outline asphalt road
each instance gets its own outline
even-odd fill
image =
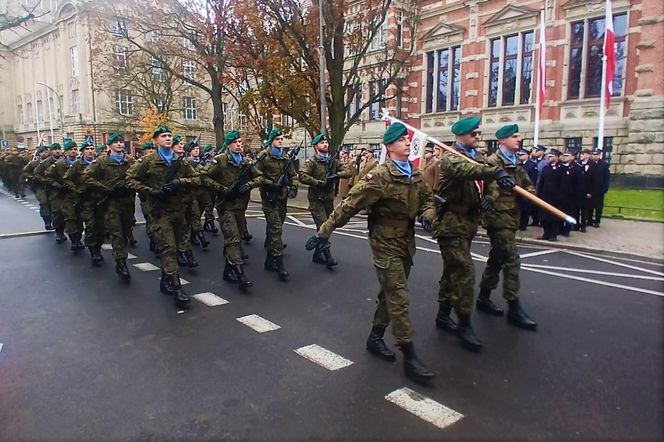
[[[190,295],[209,292],[229,303],[213,306],[194,300],[188,313],[177,314],[170,299],[158,292],[158,270],[141,271],[133,264],[160,262],[147,251],[147,241],[140,225],[135,232],[140,245],[132,250],[130,285],[121,283],[115,274],[109,250],[103,268],[91,268],[87,254],[72,256],[66,245],[56,246],[50,233],[0,238],[0,288],[0,439],[5,440],[330,440],[436,441],[443,440],[660,440],[664,432],[663,323],[664,267],[658,263],[523,246],[522,295],[525,308],[540,325],[536,333],[510,327],[503,318],[475,315],[475,329],[486,346],[480,355],[463,350],[455,337],[434,329],[437,283],[443,265],[436,245],[422,234],[409,284],[418,353],[437,377],[432,386],[417,385],[403,376],[400,356],[395,365],[374,359],[364,349],[378,288],[361,219],[333,238],[333,251],[340,264],[333,272],[313,263],[303,244],[312,231],[310,217],[294,213],[285,228],[286,258],[292,281],[284,283],[262,269],[264,224],[254,206],[249,225],[255,239],[248,247],[250,262],[246,269],[255,286],[249,295],[222,280],[222,238],[214,238],[209,252],[195,249],[200,268],[181,272]],[[41,227],[37,214],[26,205],[3,197],[0,201],[0,234],[15,226]],[[293,351],[314,344],[336,354],[330,361],[343,367],[332,371]],[[258,314],[279,329],[258,333],[236,319]],[[473,246],[478,276],[489,248],[481,239]],[[405,396],[404,408],[385,399]]]

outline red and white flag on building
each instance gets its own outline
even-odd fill
[[[409,127],[408,131],[408,135],[411,142],[410,148],[409,161],[413,163],[416,168],[420,168],[420,165],[423,164],[423,160],[425,152],[425,148],[428,141],[428,138],[426,134],[418,130],[411,130]],[[381,151],[379,160],[379,164],[383,164],[386,160],[387,154],[386,146],[381,145]],[[392,123],[389,119],[385,121],[386,128]]]
[[[539,111],[541,112],[543,104],[545,100],[546,76],[546,35],[545,28],[544,13],[542,13],[540,22],[539,45],[538,81],[538,101]]]
[[[615,35],[613,23],[613,18],[611,4],[611,0],[606,0],[605,32],[604,45],[603,51],[606,58],[605,63],[605,76],[602,80],[604,83],[604,89],[606,100],[606,106],[609,107],[613,90],[612,84],[615,72]]]

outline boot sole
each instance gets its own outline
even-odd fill
[[[525,330],[536,331],[537,329],[537,324],[531,325],[524,324],[517,321],[508,317],[507,322],[511,325]]]
[[[460,344],[465,348],[471,351],[476,352],[480,352],[482,348],[482,344],[478,345],[467,342],[469,341],[461,340],[460,338]]]
[[[497,310],[487,309],[483,307],[480,307],[476,305],[476,310],[485,314],[492,316],[501,317],[505,314],[504,310]]]
[[[445,331],[452,334],[456,334],[458,330],[459,329],[455,326],[452,327],[452,326],[440,324],[439,322],[436,322],[436,327],[437,329]]]
[[[385,355],[377,351],[371,350],[368,346],[367,348],[367,352],[373,356],[381,360],[388,362],[396,362],[396,354],[389,355]]]
[[[419,376],[407,371],[405,373],[407,377],[416,382],[423,383],[425,384],[430,382],[436,377],[433,373],[429,376]]]

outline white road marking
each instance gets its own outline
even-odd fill
[[[101,248],[104,250],[112,250],[112,245],[110,244],[102,244]]]
[[[602,275],[619,277],[628,278],[648,280],[657,281],[664,281],[664,277],[660,277],[630,274],[609,272],[610,271],[603,271],[583,269],[571,268],[560,267],[544,265],[539,265],[524,263],[521,267],[532,268],[539,268],[551,270],[558,270],[575,273],[581,273]]]
[[[308,226],[301,221],[295,217],[291,215],[287,215],[287,218],[294,222],[300,226],[306,227]]]
[[[31,203],[27,201],[21,200],[18,202],[23,205],[31,205]]]
[[[205,292],[203,293],[196,294],[192,297],[208,306],[215,306],[224,305],[230,302],[210,292]]]
[[[133,264],[133,267],[135,267],[143,271],[153,271],[160,270],[160,267],[158,267],[149,262],[145,262],[143,263]]]
[[[127,259],[136,259],[137,257],[137,256],[130,253],[128,253]]]
[[[335,371],[349,366],[353,364],[353,362],[324,348],[314,344],[302,347],[294,350],[297,354],[331,371]]]
[[[613,261],[606,259],[578,252],[571,251],[569,250],[565,250],[566,253],[573,255],[611,264],[622,267],[653,274],[660,276],[664,276],[664,273],[631,265]]]
[[[236,320],[250,328],[259,333],[263,333],[280,329],[280,326],[266,319],[254,314],[250,315],[236,318]]]
[[[439,428],[443,429],[453,424],[463,418],[463,415],[453,410],[406,387],[396,390],[385,396],[386,400],[400,407]]]
[[[0,343],[0,353],[2,351],[3,345],[4,344]]]
[[[550,250],[545,250],[523,254],[520,255],[521,258],[528,258],[538,256],[555,253],[562,251],[561,249],[548,249]]]

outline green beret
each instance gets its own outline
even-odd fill
[[[180,135],[174,135],[172,138],[172,144],[175,145],[182,141],[182,136]]]
[[[83,141],[81,145],[79,147],[79,151],[83,151],[86,147],[94,147],[94,145],[93,144],[86,141]]]
[[[452,133],[456,135],[464,135],[469,133],[475,130],[479,127],[481,121],[481,117],[468,117],[460,120],[453,124],[451,128]]]
[[[203,152],[208,152],[214,149],[214,146],[211,144],[207,144],[202,147]]]
[[[511,125],[506,125],[501,127],[495,134],[497,139],[501,139],[510,137],[515,134],[519,132],[519,128],[517,124],[509,124]]]
[[[36,153],[39,154],[44,152],[49,149],[46,147],[48,146],[40,146],[36,149]]]
[[[163,133],[172,133],[171,129],[166,125],[159,125],[155,130],[153,133],[152,137],[153,139]]]
[[[153,149],[155,148],[154,144],[150,141],[146,142],[144,144],[140,146],[139,150],[144,151],[142,150],[149,149]]]
[[[273,140],[277,137],[283,135],[282,130],[278,128],[274,128],[269,134],[265,144],[267,148],[271,145]]]
[[[224,141],[224,147],[228,146],[230,144],[241,137],[241,133],[239,131],[235,130],[231,130],[226,133]]]
[[[98,154],[102,153],[106,148],[106,146],[102,144],[98,144],[95,149],[95,152]]]
[[[58,143],[52,143],[50,146],[50,150],[54,150],[62,148],[60,147],[62,146]]]
[[[67,140],[64,144],[64,151],[68,151],[76,147],[78,147],[76,142],[72,140]]]
[[[115,134],[110,135],[106,142],[107,145],[109,145],[119,141],[124,141],[124,137],[123,135],[118,133],[113,133]]]
[[[328,140],[327,139],[326,135],[321,133],[321,134],[316,135],[312,140],[312,145],[315,145],[319,143],[324,140]]]
[[[392,143],[399,139],[402,136],[408,134],[408,130],[404,124],[398,122],[390,124],[386,130],[383,137],[383,144],[387,145]]]

